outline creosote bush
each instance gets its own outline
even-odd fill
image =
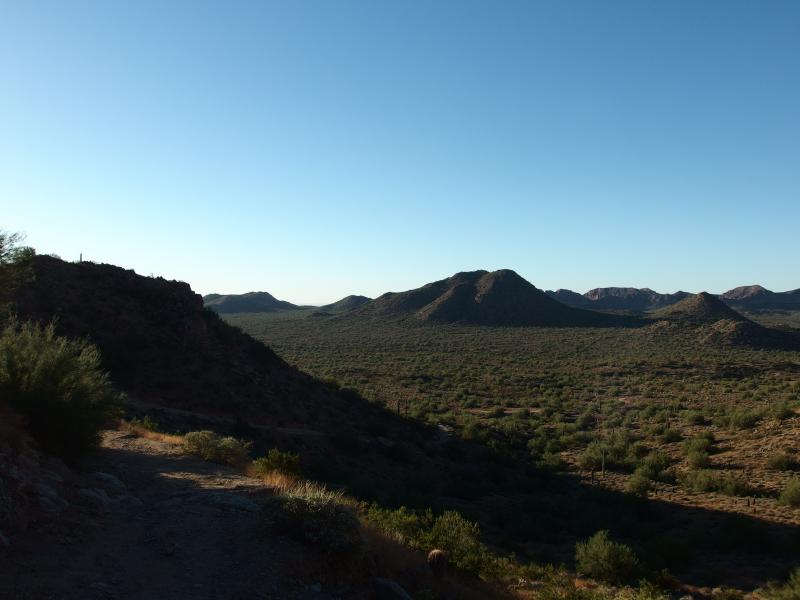
[[[610,540],[608,531],[603,530],[596,533],[586,541],[577,543],[575,556],[577,569],[580,573],[599,580],[617,584],[634,581],[640,573],[639,561],[630,547]]]
[[[31,323],[19,324],[12,320],[0,333],[0,401],[23,417],[32,436],[45,451],[70,460],[97,445],[100,430],[120,415],[122,395],[114,389],[106,373],[101,369],[100,355],[97,349],[86,341],[69,340],[56,335],[53,323],[44,327]]]
[[[251,443],[242,441],[230,436],[222,437],[211,431],[203,431],[189,432],[184,437],[184,449],[187,453],[197,455],[205,460],[232,465],[241,465],[248,461]]]

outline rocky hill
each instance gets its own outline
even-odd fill
[[[366,304],[356,312],[362,315],[393,318],[411,318],[421,321],[445,323],[461,323],[494,326],[583,326],[624,324],[623,319],[569,307],[553,299],[511,270],[502,270],[491,272],[480,270],[458,273],[449,278],[430,283],[420,288],[398,293],[387,293]]]
[[[722,301],[729,305],[741,310],[800,310],[800,289],[783,292],[773,292],[759,285],[737,287],[724,293],[719,296]]]
[[[209,294],[203,297],[203,302],[205,306],[221,314],[232,313],[252,313],[273,312],[281,310],[294,310],[300,307],[286,301],[279,300],[267,292],[250,292],[243,294],[231,294],[227,295]]]
[[[748,319],[734,310],[717,297],[706,292],[702,292],[654,313],[656,317],[675,323],[699,328],[701,337],[704,341],[727,345],[748,345],[756,347],[795,348],[800,347],[800,340],[795,335],[767,328]]]

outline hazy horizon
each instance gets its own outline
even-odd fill
[[[414,288],[463,270],[511,268],[541,289],[567,288],[580,293],[595,287],[649,287],[659,292],[720,292],[755,283],[777,292],[799,288],[800,224],[800,4],[791,2],[553,3],[309,3],[143,3],[127,4],[33,2],[0,8],[0,190],[3,229],[24,232],[37,251],[108,263],[187,282],[200,294],[264,291],[297,304],[326,304],[349,294],[376,295]]]

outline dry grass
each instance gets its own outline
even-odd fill
[[[266,473],[258,472],[251,464],[245,465],[244,474],[250,477],[262,480],[266,486],[271,488],[280,493],[288,491],[298,484],[298,478],[293,475],[273,470]]]
[[[118,425],[118,430],[128,432],[143,438],[161,442],[176,446],[183,445],[184,441],[183,436],[152,431],[139,425],[133,424],[125,420],[121,420]]]

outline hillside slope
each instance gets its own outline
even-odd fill
[[[331,313],[339,313],[348,312],[356,309],[371,301],[372,299],[368,297],[359,295],[349,295],[335,302],[319,307],[319,310]]]
[[[420,288],[398,293],[388,293],[366,304],[356,312],[362,315],[390,318],[411,318],[422,322],[459,323],[495,326],[598,326],[629,323],[624,319],[569,307],[551,298],[511,270],[487,271],[460,272],[449,278],[430,283]]]
[[[441,432],[361,399],[356,393],[323,383],[288,365],[267,347],[223,321],[215,312],[202,308],[202,300],[187,284],[140,276],[115,266],[87,263],[73,264],[42,255],[34,261],[35,280],[18,292],[17,309],[20,318],[45,322],[57,318],[57,332],[68,337],[87,337],[99,347],[114,382],[129,395],[127,410],[134,415],[149,414],[169,430],[210,429],[248,437],[256,442],[256,451],[275,446],[301,454],[305,472],[311,477],[348,486],[362,498],[432,505],[445,487],[459,483],[470,473],[484,477],[493,466],[486,459],[485,448],[453,438],[442,438]],[[510,473],[524,470],[523,465],[509,465],[509,483],[517,479]]]

